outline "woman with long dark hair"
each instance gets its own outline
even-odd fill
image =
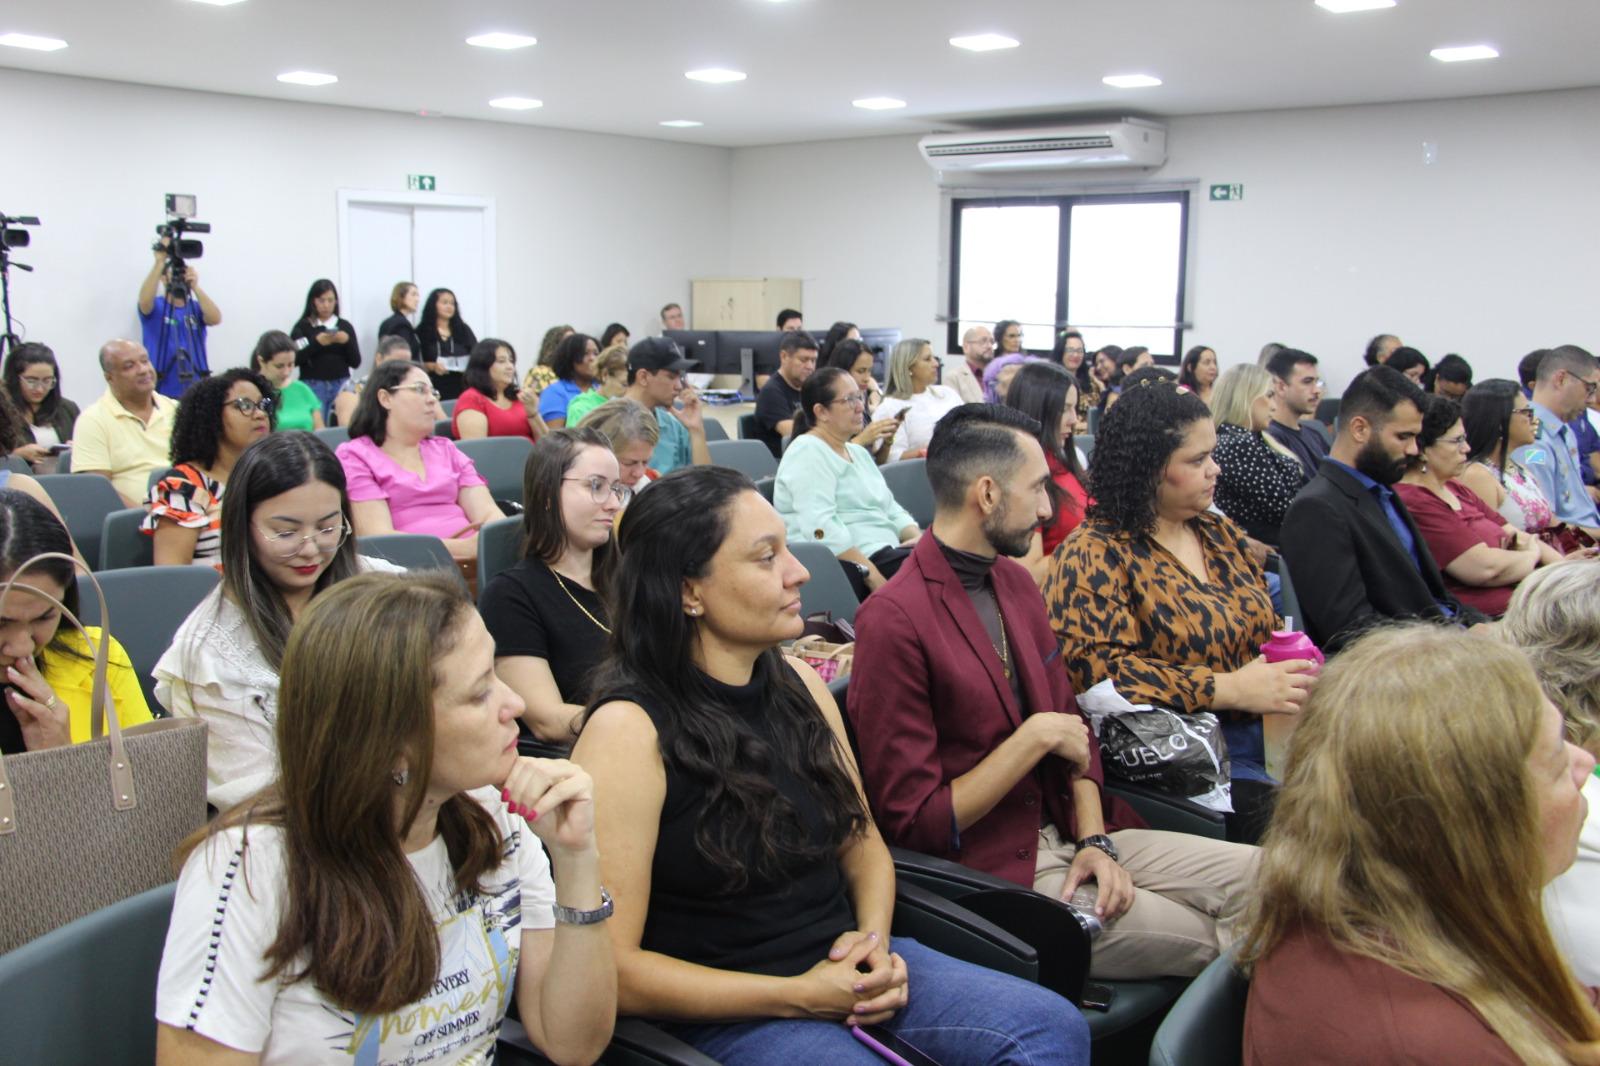
[[[478,341],[474,332],[461,316],[455,294],[447,288],[436,288],[430,292],[423,306],[416,331],[424,367],[432,378],[433,386],[444,400],[457,399],[465,386],[464,373],[469,354]]]
[[[1505,379],[1487,379],[1472,387],[1462,401],[1461,411],[1469,452],[1469,462],[1460,475],[1460,480],[1518,529],[1541,536],[1559,525],[1550,501],[1533,478],[1513,456],[1517,449],[1532,444],[1537,437],[1538,417],[1518,383]]]
[[[333,281],[323,278],[314,282],[308,291],[302,314],[289,333],[296,347],[301,378],[316,395],[322,406],[322,416],[326,424],[331,415],[333,399],[348,381],[351,371],[360,366],[361,356],[355,328],[340,315],[339,295]]]
[[[840,320],[833,323],[828,330],[819,346],[818,355],[818,366],[827,365],[832,352],[836,345],[845,340],[860,340],[860,329],[855,323]]]
[[[44,474],[57,472],[57,447],[70,443],[80,407],[62,395],[60,369],[52,349],[42,343],[26,342],[13,347],[6,359],[3,375],[4,387],[31,440],[22,441],[11,453],[29,462],[35,473]]]
[[[304,382],[293,379],[296,357],[294,343],[288,335],[278,330],[269,330],[260,335],[251,355],[250,368],[271,383],[274,402],[274,428],[280,430],[317,430],[325,427],[320,400]]]
[[[852,440],[862,429],[863,396],[851,375],[833,366],[815,371],[802,386],[800,406],[776,476],[773,499],[792,539],[824,543],[839,559],[859,598],[863,599],[897,571],[921,533],[913,517],[895,500],[871,454]]]
[[[535,445],[525,464],[523,497],[547,503],[524,510],[522,560],[489,581],[480,598],[480,611],[496,644],[496,673],[521,697],[526,707],[521,718],[523,732],[546,742],[570,744],[589,692],[589,675],[600,661],[610,629],[605,601],[614,560],[612,530],[629,491],[619,479],[619,466],[610,441],[593,427],[573,427],[552,431]]]
[[[246,448],[235,468],[221,527],[221,584],[192,611],[153,670],[156,698],[174,716],[199,717],[208,725],[208,803],[223,810],[266,784],[276,772],[277,748],[273,734],[283,653],[293,623],[318,594],[361,571],[399,571],[386,560],[359,556],[352,530],[344,470],[330,448],[309,432],[291,431],[271,435]]]
[[[941,956],[905,938],[889,940],[895,883],[891,860],[868,811],[838,708],[814,670],[781,654],[778,645],[801,634],[800,587],[809,575],[787,549],[783,523],[743,474],[711,466],[670,473],[632,504],[619,530],[620,561],[610,644],[573,757],[594,776],[602,871],[617,904],[611,931],[619,972],[619,1010],[667,1021],[676,1034],[727,1066],[779,1062],[873,1063],[880,1060],[850,1037],[846,1025],[879,1024],[945,1063],[1067,1063],[1087,1060],[1082,1018],[1053,992]]]
[[[1212,392],[1219,375],[1219,369],[1216,354],[1209,346],[1197,345],[1188,350],[1181,361],[1178,383],[1194,392],[1208,407],[1211,402]]]
[[[146,518],[140,528],[152,537],[155,565],[219,565],[222,497],[238,459],[249,446],[269,434],[274,426],[276,393],[267,379],[253,370],[235,369],[200,379],[186,390],[175,418],[170,447],[172,466],[149,489]]]
[[[516,352],[507,341],[487,337],[475,345],[468,359],[464,373],[465,388],[458,400],[452,416],[452,426],[455,438],[461,440],[497,436],[517,436],[536,441],[547,429],[538,412],[539,389],[518,387],[516,371]]]
[[[521,702],[493,673],[494,645],[459,583],[448,574],[356,576],[317,596],[294,626],[284,651],[277,723],[278,778],[186,840],[158,982],[156,1055],[162,1063],[295,1063],[489,1062],[511,1002],[534,1044],[556,1062],[594,1062],[609,1042],[616,1010],[616,975],[604,922],[612,910],[598,879],[591,780],[571,763],[518,757],[515,721]]]
[[[33,592],[42,592],[77,616],[79,601],[74,565],[68,560],[46,559],[19,573],[23,564],[43,553],[76,554],[64,523],[40,501],[4,485],[0,477],[0,585],[17,575],[17,584],[0,601],[0,690],[5,694],[0,709],[0,753],[13,754],[62,746],[90,739],[94,650],[53,604]],[[108,689],[123,728],[149,720],[151,716],[127,652],[112,638],[109,649]],[[91,641],[98,642],[102,631],[97,627],[84,627]]]
[[[1079,459],[1073,437],[1078,416],[1076,380],[1060,364],[1036,360],[1023,365],[1010,384],[1005,405],[1028,415],[1040,425],[1038,437],[1051,474],[1046,486],[1053,510],[1052,520],[1035,533],[1033,547],[1023,561],[1041,586],[1049,568],[1049,558],[1069,533],[1081,522],[1089,501],[1083,483],[1087,474]]]

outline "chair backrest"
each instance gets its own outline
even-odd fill
[[[118,1063],[127,1066],[154,1066],[156,1038],[155,993],[176,884],[169,884],[136,895],[65,925],[0,957],[0,1002],[5,1002],[10,1023],[0,1027],[0,1061],[8,1063]]]
[[[141,527],[147,512],[141,507],[110,512],[103,521],[100,551],[97,558],[86,560],[97,570],[153,566],[153,537],[142,532]]]
[[[441,408],[446,418],[453,418],[453,414],[457,404],[457,399],[441,400]]]
[[[523,483],[526,461],[533,448],[532,441],[522,437],[484,437],[457,442],[457,447],[472,461],[478,472],[487,482],[491,493],[495,498],[523,502]]]
[[[99,559],[104,518],[112,512],[124,509],[125,505],[108,479],[98,475],[39,475],[36,479],[45,490],[60,512],[75,543],[86,562]]]
[[[1234,969],[1231,957],[1224,953],[1199,974],[1173,1005],[1155,1034],[1149,1058],[1151,1066],[1238,1066],[1242,1060],[1242,1040],[1249,981]]]
[[[166,472],[165,470],[152,470],[147,480],[147,490],[154,487],[163,477]]]
[[[920,528],[926,530],[932,523],[935,508],[932,488],[927,476],[925,459],[918,458],[888,463],[881,468],[881,472],[896,501],[909,512]]]
[[[1322,438],[1325,445],[1331,449],[1333,441],[1333,430],[1327,425],[1317,419],[1313,419],[1301,423],[1308,426]]]
[[[1280,577],[1281,585],[1280,596],[1282,607],[1282,614],[1287,618],[1292,618],[1295,626],[1303,630],[1305,622],[1292,582],[1287,562],[1280,553],[1277,559],[1276,571]]]
[[[6,456],[4,464],[5,468],[15,473],[28,474],[32,473],[31,465],[25,460],[18,456]]]
[[[1081,453],[1085,464],[1092,462],[1096,439],[1093,433],[1080,433],[1073,436],[1074,444]]]
[[[753,412],[740,415],[737,420],[737,439],[746,440],[759,440],[759,425]]]
[[[755,487],[768,502],[772,503],[774,499],[775,483],[775,477],[763,477],[755,480]]]
[[[465,577],[441,539],[432,535],[404,533],[392,533],[360,537],[357,546],[359,554],[378,557],[410,570],[440,569],[452,573],[465,585]]]
[[[1341,407],[1342,397],[1326,397],[1319,401],[1315,414],[1316,420],[1322,423],[1330,429],[1334,427]]]
[[[1087,413],[1088,431],[1091,434],[1096,434],[1098,430],[1098,426],[1102,416],[1102,410],[1098,407],[1091,407]]]
[[[707,442],[722,441],[730,439],[726,428],[721,421],[707,414],[704,418],[704,429]]]
[[[324,442],[331,449],[336,449],[340,444],[348,442],[349,438],[348,428],[341,426],[333,426],[313,431],[315,436]]]
[[[712,464],[741,471],[753,480],[776,475],[778,463],[765,444],[759,441],[742,439],[707,442]]]
[[[58,455],[57,470],[60,473],[69,473],[72,469],[71,465],[72,459],[72,448],[68,447],[62,450]]]
[[[827,612],[834,621],[845,620],[853,623],[859,602],[837,556],[823,544],[813,542],[791,541],[788,547],[810,573],[810,578],[801,588],[802,613],[806,616]]]
[[[434,427],[434,435],[449,439],[454,439],[454,435],[452,419],[448,417],[436,421]]]
[[[478,541],[478,563],[477,578],[480,597],[492,578],[498,573],[513,566],[519,559],[522,535],[522,517],[506,517],[489,522],[481,528]]]
[[[104,593],[112,621],[112,635],[126,651],[151,711],[158,712],[161,705],[155,700],[152,670],[173,641],[174,634],[195,608],[218,584],[221,576],[211,566],[146,566],[97,572],[96,576]],[[80,576],[80,617],[85,625],[100,625],[99,604]]]

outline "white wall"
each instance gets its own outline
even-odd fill
[[[13,149],[0,190],[0,211],[39,215],[44,223],[20,257],[37,273],[13,272],[13,312],[26,326],[26,336],[52,345],[63,363],[66,394],[85,403],[104,391],[94,353],[111,336],[139,336],[135,300],[167,192],[195,192],[203,219],[215,227],[196,270],[225,315],[208,343],[212,368],[242,365],[260,331],[291,328],[313,278],[338,276],[336,189],[404,189],[408,173],[434,173],[441,193],[494,197],[498,211],[498,332],[517,346],[524,365],[534,356],[545,328],[561,320],[597,332],[615,318],[639,335],[658,328],[656,309],[670,299],[688,303],[690,278],[726,272],[731,163],[729,150],[511,125],[252,99],[0,70],[0,100],[8,101],[6,139]],[[354,322],[366,347],[377,322]]]
[[[1192,331],[1185,339],[1213,344],[1225,363],[1252,359],[1266,340],[1282,340],[1319,354],[1334,393],[1358,370],[1367,338],[1394,331],[1432,357],[1457,350],[1473,363],[1479,377],[1511,374],[1518,357],[1533,348],[1569,341],[1600,349],[1592,308],[1600,283],[1600,261],[1593,252],[1600,229],[1600,89],[1449,101],[1177,118],[1169,121],[1169,161],[1150,181],[1197,180],[1195,245],[1190,265]],[[942,279],[939,193],[910,136],[738,150],[734,154],[731,273],[802,275],[808,325],[841,318],[944,338],[935,316]],[[1244,183],[1242,202],[1212,204],[1205,199],[1206,184]],[[1437,162],[1424,164],[1423,142],[1437,144]]]

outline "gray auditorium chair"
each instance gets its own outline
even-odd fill
[[[1197,976],[1172,1007],[1157,1030],[1150,1051],[1150,1066],[1238,1066],[1242,1061],[1242,1043],[1245,1011],[1250,982],[1234,968],[1231,957],[1225,954],[1215,960]]]
[[[754,480],[776,475],[778,463],[764,443],[758,440],[733,440],[708,442],[712,464],[741,471]]]
[[[896,500],[912,517],[919,527],[925,530],[931,526],[935,509],[932,489],[927,477],[925,459],[915,458],[886,464],[880,469],[884,479]]]
[[[134,567],[147,567],[153,565],[153,549],[154,537],[141,531],[141,527],[147,513],[143,508],[120,509],[107,515],[103,521],[100,549],[98,559],[85,559],[95,568],[102,571]]]
[[[483,437],[456,442],[457,446],[472,462],[477,471],[487,482],[491,495],[496,499],[523,502],[524,469],[534,443],[525,437]]]
[[[95,575],[105,596],[111,620],[112,635],[127,653],[151,711],[159,714],[161,706],[155,699],[152,671],[181,625],[218,583],[221,575],[209,565],[185,566],[149,566],[102,571]],[[99,605],[91,590],[83,588],[84,578],[79,578],[80,617],[85,625],[100,625]]]
[[[124,503],[109,480],[98,475],[53,474],[37,476],[37,480],[53,501],[66,523],[69,533],[86,562],[99,560],[103,525],[106,516],[115,511],[126,509]]]
[[[315,436],[326,444],[331,449],[336,449],[341,444],[349,440],[348,428],[341,426],[334,426],[313,431]]]
[[[492,578],[501,571],[508,569],[519,561],[523,534],[522,517],[502,518],[489,522],[480,529],[478,544],[478,565],[477,578],[480,597]]]
[[[789,544],[790,550],[810,573],[810,578],[801,588],[802,614],[806,617],[826,612],[833,621],[854,621],[859,602],[849,581],[841,567],[838,557],[824,545],[815,542],[795,541]]]
[[[450,572],[465,585],[465,577],[441,539],[432,535],[404,533],[392,533],[360,537],[357,546],[358,554],[378,557],[409,570],[437,569]]]

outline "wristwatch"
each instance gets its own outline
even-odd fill
[[[1080,850],[1086,848],[1095,848],[1104,852],[1115,862],[1120,862],[1120,856],[1113,842],[1109,836],[1101,834],[1086,837],[1076,842],[1076,847]]]
[[[613,901],[606,889],[602,886],[600,890],[601,906],[591,910],[579,910],[563,906],[558,903],[553,904],[554,917],[558,923],[573,925],[589,925],[598,923],[607,919],[612,915],[614,908]]]

